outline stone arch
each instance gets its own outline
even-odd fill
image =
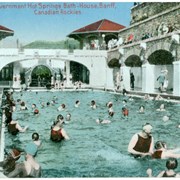
[[[136,55],[134,56],[139,56],[141,51],[141,49],[136,47],[137,48],[133,48],[129,50],[126,50],[125,48],[125,52],[123,56],[124,61],[126,61],[127,58],[128,60],[128,57],[132,56]]]
[[[147,57],[149,58],[147,59],[150,64],[159,65],[172,65],[174,60],[174,57],[173,57],[171,52],[168,51],[163,49],[159,49],[155,51],[153,53]]]
[[[141,61],[139,56],[137,55],[130,55],[127,59],[126,57],[125,64],[126,66],[133,67],[141,67],[142,65],[142,61]]]
[[[91,73],[88,67],[87,67],[83,64],[79,62],[75,61],[70,61],[70,70],[72,77],[72,82],[80,81],[84,83],[89,84],[90,77],[90,73]]]
[[[33,67],[30,71],[30,73],[28,77],[26,77],[27,80],[29,76],[31,80],[30,87],[31,85],[34,86],[45,86],[49,83],[50,85],[51,81],[51,76],[54,74],[51,67],[45,64],[40,64],[33,66]],[[33,76],[33,72],[37,69],[35,68],[41,67],[42,65],[42,67],[47,69],[45,74],[44,75],[42,74],[40,75],[34,74],[34,79]]]
[[[171,43],[165,42],[158,42],[156,43],[151,46],[147,48],[145,56],[146,56],[147,59],[153,52],[154,52],[161,49],[162,50],[170,51],[170,49]]]
[[[113,33],[107,33],[105,37],[105,42],[108,43],[110,39],[111,40],[113,38],[118,40],[118,33],[117,35]]]
[[[31,69],[30,76],[31,76],[34,69],[39,66],[44,66],[50,70],[52,76],[53,72],[52,68],[48,65],[46,64],[45,64],[40,64],[33,66]]]

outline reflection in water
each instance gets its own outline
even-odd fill
[[[134,98],[134,101],[127,101],[127,106],[129,110],[129,114],[128,118],[124,118],[121,111],[124,97],[117,94],[91,91],[85,92],[81,91],[75,92],[62,91],[64,92],[41,92],[37,93],[33,92],[25,92],[21,98],[20,93],[14,93],[14,99],[21,99],[26,102],[29,111],[18,112],[20,125],[29,125],[29,128],[26,133],[19,134],[17,137],[13,137],[6,132],[6,148],[8,149],[13,146],[18,146],[23,149],[27,143],[31,140],[31,136],[33,132],[38,132],[42,141],[42,146],[36,158],[41,165],[43,170],[43,177],[128,177],[146,177],[146,169],[150,167],[152,168],[155,175],[165,167],[165,163],[163,160],[141,159],[135,159],[128,154],[127,150],[128,144],[132,136],[135,133],[141,130],[142,125],[149,121],[153,126],[153,134],[155,141],[160,140],[166,141],[166,142],[170,148],[180,147],[179,137],[180,135],[180,131],[177,127],[179,119],[180,106],[176,104],[165,102],[166,112],[157,112],[156,110],[162,102],[158,101],[145,101],[142,99]],[[71,113],[71,120],[63,126],[70,137],[70,140],[57,143],[50,141],[50,127],[60,112],[65,118],[67,113]],[[108,109],[106,105],[109,101],[113,102],[113,109],[115,113],[113,117],[108,117]],[[51,102],[54,96],[57,96],[56,103],[52,106],[42,108],[41,103]],[[96,118],[104,119],[108,119],[113,122],[109,124],[96,124]],[[36,116],[33,114],[31,106],[34,102],[39,110],[40,114]],[[171,120],[168,122],[163,122],[162,117],[168,112],[167,111],[171,113]],[[58,112],[57,109],[61,103],[66,103],[66,111]],[[91,109],[90,106],[91,100],[95,100],[97,105],[97,109]],[[140,115],[137,111],[142,104],[145,108],[145,113]],[[77,99],[81,102],[80,106],[77,108],[73,107]]]

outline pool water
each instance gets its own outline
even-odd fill
[[[42,177],[46,178],[63,177],[147,177],[146,172],[147,168],[152,168],[155,176],[161,171],[165,169],[165,160],[139,159],[135,159],[128,154],[127,149],[129,141],[134,134],[141,131],[142,125],[148,122],[152,124],[153,128],[153,136],[156,141],[161,140],[166,141],[168,147],[173,148],[180,147],[180,143],[179,139],[180,135],[180,129],[178,129],[180,113],[180,104],[178,103],[164,102],[166,110],[165,112],[157,112],[156,110],[163,101],[146,101],[140,98],[134,97],[133,101],[127,101],[127,106],[129,110],[129,114],[128,118],[122,117],[121,109],[123,105],[122,101],[127,98],[119,94],[96,91],[67,91],[53,92],[49,91],[45,92],[39,92],[37,93],[32,91],[30,92],[23,92],[23,96],[18,92],[13,94],[14,99],[21,99],[26,102],[29,111],[17,111],[18,119],[19,123],[23,126],[28,125],[29,129],[24,133],[20,133],[14,137],[6,132],[6,150],[14,146],[19,147],[23,149],[30,140],[33,132],[38,132],[42,141],[42,145],[38,152],[36,158],[42,167]],[[69,111],[71,114],[71,121],[63,126],[71,140],[58,143],[50,141],[50,128],[57,115],[61,114],[65,116]],[[55,105],[53,106],[41,108],[40,102],[50,102],[55,95],[58,98]],[[113,108],[115,112],[114,117],[108,117],[108,109],[106,105],[108,101],[113,101]],[[109,124],[96,124],[96,118],[108,119],[113,122]],[[31,106],[34,102],[36,104],[40,112],[39,116],[33,115]],[[167,122],[163,122],[162,117],[168,113],[171,113],[171,119]],[[137,113],[140,105],[145,105],[145,113],[141,114]],[[90,104],[91,100],[95,100],[97,104],[97,109],[91,109]],[[66,110],[59,112],[57,109],[62,103],[66,104]],[[80,100],[81,104],[78,108],[74,107],[76,100]]]

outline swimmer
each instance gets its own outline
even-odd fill
[[[59,111],[61,111],[65,110],[66,106],[65,104],[61,104],[58,108]]]
[[[50,138],[52,141],[58,142],[64,139],[67,140],[69,139],[69,137],[66,132],[62,127],[62,125],[64,121],[63,119],[65,118],[61,115],[59,115],[58,114],[57,119],[54,123],[55,124],[51,127],[51,131]]]
[[[139,108],[139,111],[138,112],[142,114],[145,113],[145,107],[141,105]]]
[[[66,116],[66,120],[69,121],[71,120],[71,114],[69,112]]]
[[[123,106],[126,106],[127,104],[127,100],[124,99],[122,103],[123,103]]]
[[[39,134],[35,132],[35,133],[32,134],[32,138],[33,142],[38,146],[36,147],[40,147],[41,143],[40,139],[39,138]]]
[[[75,107],[79,107],[80,103],[80,101],[78,99],[75,103]]]
[[[35,109],[33,113],[35,114],[33,115],[38,115],[39,114],[39,110],[37,109]]]
[[[164,115],[162,119],[163,119],[164,122],[166,122],[170,120],[170,115]]]
[[[32,104],[31,108],[32,106],[32,109],[34,109],[36,108],[36,104]]]
[[[41,108],[44,108],[45,107],[45,103],[43,102],[39,103],[41,104]]]
[[[114,111],[109,111],[109,116],[112,117],[114,116]]]
[[[113,104],[111,101],[107,103],[107,107],[110,108],[112,108]]]
[[[48,102],[46,103],[47,107],[50,106],[50,102]]]
[[[96,107],[96,103],[93,99],[91,102],[91,107],[92,109],[96,109],[97,105]]]
[[[108,111],[109,116],[113,117],[114,113],[113,107],[113,103],[112,102],[108,102],[110,103],[107,103]]]
[[[125,107],[123,107],[122,110],[122,114],[127,117],[129,114],[129,110]]]
[[[131,97],[133,96],[129,96],[128,100],[130,101],[134,101],[135,100]]]
[[[145,94],[144,99],[145,100],[151,100],[151,98],[149,94]]]
[[[14,178],[12,177],[17,178],[18,176],[18,178],[22,177],[21,178],[29,177],[33,178],[37,178],[41,177],[41,167],[37,161],[35,160],[34,155],[34,149],[32,148],[27,148],[26,151],[25,157],[25,161],[23,162],[18,163],[13,171],[7,175],[9,179],[10,178]]]
[[[165,110],[165,106],[166,105],[162,104],[161,103],[160,108],[156,109],[156,111],[167,111]]]
[[[134,134],[129,143],[128,150],[128,152],[136,158],[140,157],[151,156],[153,153],[154,144],[154,140],[151,134],[152,128],[152,127],[149,123],[145,123],[147,124],[143,125],[142,130],[141,132]]]
[[[24,101],[22,101],[20,105],[20,110],[27,110],[28,108],[26,106]]]
[[[14,120],[16,118],[12,117],[13,118],[8,125],[8,132],[13,135],[19,134],[17,133],[20,132],[25,132],[27,130],[28,126],[26,126],[23,128],[19,125],[18,121]]]
[[[53,106],[56,104],[55,100],[51,100],[50,104]]]
[[[0,161],[0,167],[4,168],[3,169],[3,174],[6,175],[7,175],[14,170],[16,165],[16,161],[20,158],[21,154],[21,151],[17,149],[13,148],[15,149],[11,149],[8,153],[7,155],[1,163]]]
[[[163,100],[163,98],[159,95],[161,94],[157,94],[157,97],[156,95],[155,100]]]
[[[168,178],[173,177],[180,177],[180,174],[175,172],[174,169],[176,169],[178,165],[178,163],[177,159],[173,158],[171,158],[167,160],[166,163],[166,168],[168,169],[161,172],[156,176],[159,177],[170,177]],[[152,173],[152,169],[148,168],[146,172],[148,176],[149,177],[153,177]]]
[[[175,153],[174,151],[178,151],[176,150],[168,150],[165,142],[159,141],[158,140],[155,144],[155,150],[153,154],[152,153],[152,158],[158,159],[162,159],[175,158],[180,158],[180,154]]]
[[[109,120],[103,120],[97,119],[96,122],[98,124],[108,124],[112,122]]]

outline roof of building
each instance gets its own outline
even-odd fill
[[[1,32],[14,33],[14,31],[5,27],[0,25],[0,30]]]
[[[14,35],[14,31],[5,27],[0,25],[0,40],[1,40],[9,36],[13,36]]]
[[[72,32],[70,35],[75,34],[81,34],[95,32],[117,32],[122,29],[126,27],[122,25],[111,21],[106,19],[101,19],[103,20],[98,21],[83,27]]]

